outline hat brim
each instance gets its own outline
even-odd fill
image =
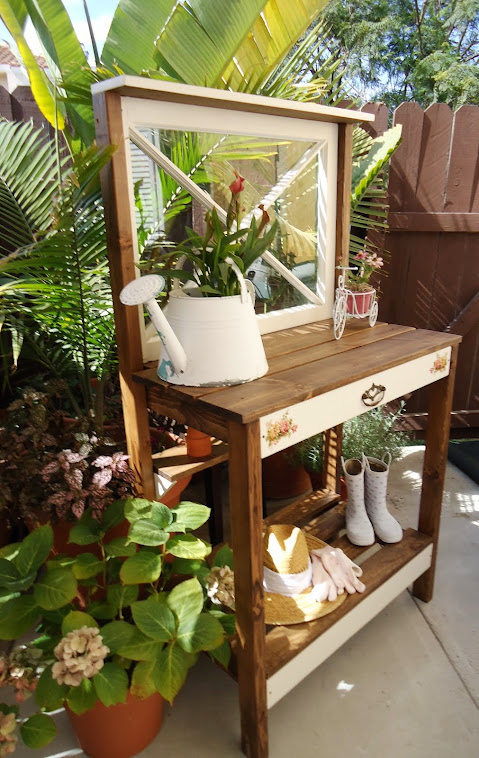
[[[314,620],[332,612],[344,602],[347,596],[346,591],[334,601],[317,602],[312,595],[312,586],[298,595],[288,596],[268,592],[264,592],[264,601],[265,623],[269,625],[291,625]],[[309,552],[326,547],[327,543],[304,532]]]

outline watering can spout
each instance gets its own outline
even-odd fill
[[[178,375],[186,371],[187,357],[185,351],[155,299],[158,293],[164,288],[165,280],[160,275],[152,274],[138,278],[126,285],[120,293],[120,301],[126,305],[137,305],[144,304],[167,352],[174,371]]]

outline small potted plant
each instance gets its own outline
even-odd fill
[[[351,315],[361,318],[369,314],[376,290],[370,282],[372,274],[379,271],[384,265],[383,258],[378,256],[376,253],[368,251],[360,251],[352,257],[353,267],[348,270],[348,274],[346,286],[347,292],[347,312]]]
[[[130,497],[135,494],[135,477],[121,443],[100,436],[92,430],[88,419],[65,419],[64,413],[56,407],[53,399],[54,387],[43,392],[32,388],[23,389],[22,396],[10,404],[6,418],[0,429],[0,459],[2,463],[2,487],[0,491],[0,511],[12,525],[23,523],[29,528],[50,520],[55,530],[55,549],[61,553],[67,550],[69,525],[77,521],[89,507],[98,520],[109,504],[118,499]]]
[[[210,567],[205,560],[212,547],[190,532],[205,524],[211,509],[199,504],[184,501],[172,510],[160,503],[135,498],[112,502],[98,520],[89,508],[71,529],[70,540],[85,550],[79,557],[50,556],[54,536],[50,524],[36,528],[21,542],[3,549],[0,554],[0,639],[15,640],[36,628],[29,649],[36,651],[27,674],[22,673],[23,686],[15,691],[33,691],[39,711],[25,720],[20,718],[17,705],[0,704],[0,754],[7,754],[15,743],[17,722],[22,740],[28,747],[39,748],[49,743],[56,733],[55,721],[47,713],[64,706],[84,752],[92,758],[128,758],[143,749],[155,736],[162,723],[163,699],[172,702],[201,651],[206,651],[226,668],[230,653],[228,638],[235,630],[234,614],[223,611],[213,603],[231,601],[230,569],[222,571],[232,558],[229,547],[218,551]],[[108,532],[126,517],[130,528],[127,536],[108,540]],[[0,668],[4,680],[12,682],[11,662],[4,658]],[[90,548],[96,544],[100,549],[100,559]]]

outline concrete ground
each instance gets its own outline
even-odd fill
[[[448,463],[442,519],[435,595],[432,603],[424,604],[405,592],[274,707],[269,712],[270,758],[468,758],[479,756],[479,594],[479,487],[453,465]],[[172,709],[168,709],[163,728],[154,742],[139,755],[143,758],[241,758],[240,735],[236,684],[210,661],[204,658],[191,672]],[[388,491],[391,510],[404,527],[416,526],[421,479],[423,447],[407,447],[401,460],[392,466]],[[85,755],[76,746],[64,712],[57,715],[60,736],[43,752],[18,748],[17,757],[66,758]],[[113,753],[101,758],[115,758]]]

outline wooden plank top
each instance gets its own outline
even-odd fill
[[[386,324],[378,324],[372,328],[358,321],[347,325],[343,338],[338,341],[334,339],[331,320],[294,328],[263,337],[270,370],[265,376],[250,383],[218,388],[187,387],[165,383],[158,378],[154,369],[147,369],[134,375],[135,380],[150,386],[155,386],[156,395],[185,406],[194,407],[199,414],[203,410],[222,419],[249,423],[273,412],[343,386],[378,372],[397,366],[424,355],[431,354],[461,341],[461,336]]]
[[[140,98],[166,102],[173,102],[248,112],[318,121],[324,121],[336,123],[358,123],[374,121],[374,114],[313,103],[290,100],[212,88],[151,79],[138,76],[123,75],[92,84],[92,95],[107,92],[116,92],[122,96]]]

